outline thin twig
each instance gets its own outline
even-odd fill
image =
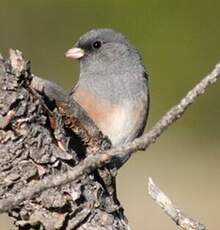
[[[149,132],[145,134],[141,137],[134,140],[133,142],[125,144],[116,148],[113,148],[100,154],[96,154],[88,157],[78,165],[73,168],[72,170],[61,175],[51,176],[43,179],[35,184],[23,189],[22,191],[15,196],[0,200],[0,213],[5,212],[15,207],[19,204],[25,200],[33,198],[36,194],[41,192],[46,189],[66,184],[78,178],[85,173],[88,173],[101,166],[109,162],[112,158],[126,155],[131,154],[139,150],[143,150],[147,149],[150,144],[154,143],[159,136],[172,124],[181,117],[188,107],[194,102],[196,98],[204,93],[210,85],[215,83],[219,79],[220,73],[220,64],[217,64],[211,73],[204,78],[191,90],[187,94],[178,104],[170,109],[155,125]]]
[[[204,230],[206,229],[204,225],[195,220],[194,220],[183,213],[182,211],[175,207],[167,195],[161,191],[159,187],[156,185],[155,184],[151,178],[149,178],[148,183],[148,192],[149,194],[155,201],[164,211],[175,223],[183,229],[186,230]]]

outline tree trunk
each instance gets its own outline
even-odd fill
[[[116,196],[114,177],[115,170],[108,165],[91,172],[86,172],[76,180],[64,185],[56,186],[55,180],[54,187],[40,192],[33,197],[28,193],[37,183],[54,175],[70,171],[80,164],[86,156],[111,148],[111,143],[98,129],[82,108],[65,94],[61,88],[54,84],[36,77],[30,72],[30,63],[25,61],[19,51],[11,49],[9,60],[0,59],[0,183],[0,199],[8,198],[15,205],[5,204],[5,209],[15,220],[15,229],[122,229],[129,229],[126,218]],[[13,202],[21,200],[20,194],[25,189],[26,199],[21,202]]]

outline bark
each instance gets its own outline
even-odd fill
[[[127,221],[116,195],[113,171],[108,164],[93,171],[84,170],[83,175],[74,180],[58,187],[56,181],[54,186],[47,190],[39,189],[38,194],[31,189],[40,183],[44,185],[53,180],[53,176],[68,172],[79,166],[85,157],[109,149],[111,144],[108,138],[104,137],[83,109],[66,95],[62,89],[53,83],[39,79],[31,73],[30,62],[25,61],[18,50],[11,50],[9,60],[0,59],[0,198],[3,202],[1,207],[3,211],[7,210],[10,216],[15,219],[15,229],[128,229]]]

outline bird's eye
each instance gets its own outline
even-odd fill
[[[96,41],[92,44],[93,48],[98,49],[100,48],[102,44],[101,41]]]

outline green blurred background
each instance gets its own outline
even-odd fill
[[[188,0],[182,1],[166,0],[142,0],[138,1],[124,0],[116,1],[90,0],[72,1],[40,0],[36,1],[24,0],[16,1],[0,0],[0,52],[7,56],[8,48],[17,48],[23,51],[26,57],[31,59],[33,72],[40,76],[56,82],[68,91],[73,86],[77,79],[79,68],[78,63],[73,64],[64,58],[64,52],[73,45],[80,35],[92,28],[105,27],[111,27],[125,34],[140,51],[143,57],[150,76],[151,100],[151,107],[147,130],[197,82],[212,69],[215,64],[220,60],[220,22],[219,18],[220,0]],[[147,179],[150,175],[162,189],[170,195],[178,206],[213,230],[220,230],[219,216],[220,194],[220,152],[219,148],[220,132],[220,101],[220,82],[216,82],[204,96],[200,97],[197,101],[187,112],[182,119],[175,123],[157,142],[145,152],[138,153],[120,170],[118,180],[118,190],[121,201],[132,228],[139,230],[149,229],[158,230],[173,230],[177,228],[155,204],[147,194]],[[11,221],[3,214],[0,218],[0,229],[10,229]]]

